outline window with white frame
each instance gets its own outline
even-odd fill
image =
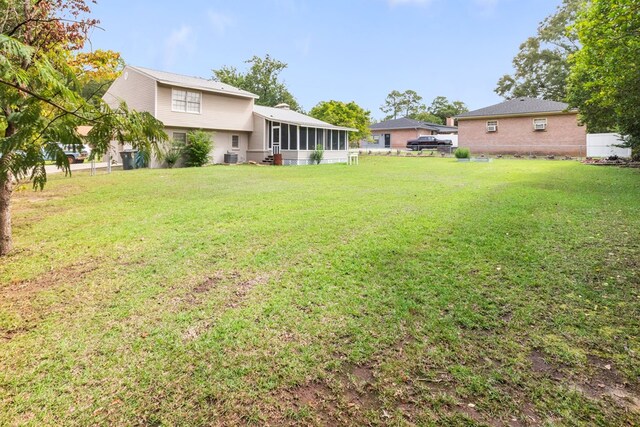
[[[172,135],[173,141],[177,143],[185,144],[187,140],[187,134],[184,132],[173,132]]]
[[[184,90],[176,89],[172,89],[172,111],[180,112],[195,113],[201,113],[201,93]]]
[[[542,131],[546,130],[547,126],[547,119],[545,118],[538,118],[533,120],[533,123],[534,131]]]
[[[239,136],[237,135],[232,135],[231,138],[231,143],[232,149],[239,149]]]
[[[498,128],[498,121],[487,121],[486,126],[487,133],[488,132],[497,132]]]

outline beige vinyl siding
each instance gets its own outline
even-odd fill
[[[214,147],[210,154],[211,158],[210,163],[224,163],[224,153],[231,152],[238,154],[238,162],[247,162],[247,157],[246,152],[249,140],[249,132],[226,131],[214,130],[207,130],[205,131],[211,135]],[[165,128],[165,131],[171,139],[174,133],[183,133],[187,134],[195,129],[188,128]],[[239,148],[235,149],[232,148],[232,136],[237,134],[239,142]],[[153,160],[151,167],[163,167],[163,161]]]
[[[201,113],[178,112],[172,111],[172,87],[158,84],[157,93],[157,111],[156,118],[161,120],[166,126],[211,129],[249,131],[253,131],[253,99],[235,97],[205,92],[201,92]],[[187,90],[194,91],[192,88]]]
[[[266,138],[266,120],[260,116],[253,114],[253,131],[250,138],[249,147],[250,150],[257,150],[261,151],[265,150]]]
[[[121,75],[113,83],[103,97],[106,103],[113,108],[117,107],[122,100],[126,100],[127,104],[129,108],[137,111],[144,111],[155,114],[155,93],[156,81],[151,78],[126,66]]]

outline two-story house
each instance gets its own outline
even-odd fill
[[[214,163],[222,163],[226,152],[237,153],[239,161],[254,161],[259,162],[276,153],[281,153],[285,165],[309,164],[311,152],[319,146],[324,148],[324,163],[346,162],[348,154],[348,132],[355,129],[336,126],[291,110],[285,105],[270,107],[255,105],[257,95],[216,81],[148,69],[140,67],[126,66],[122,73],[113,83],[102,98],[112,107],[124,100],[131,109],[148,112],[164,123],[167,134],[175,141],[186,141],[188,131],[199,129],[213,133],[214,149],[211,154]]]

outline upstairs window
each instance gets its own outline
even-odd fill
[[[172,89],[172,111],[181,112],[195,113],[199,114],[201,111],[201,94],[198,92],[193,92],[184,90]]]
[[[488,132],[497,132],[498,128],[498,122],[496,121],[487,121],[486,126],[487,133]]]

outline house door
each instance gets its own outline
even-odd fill
[[[384,147],[386,148],[390,148],[391,146],[391,135],[389,134],[384,134]]]
[[[280,152],[280,127],[279,125],[276,125],[272,126],[272,133],[271,137],[272,145],[272,154],[279,154]]]

